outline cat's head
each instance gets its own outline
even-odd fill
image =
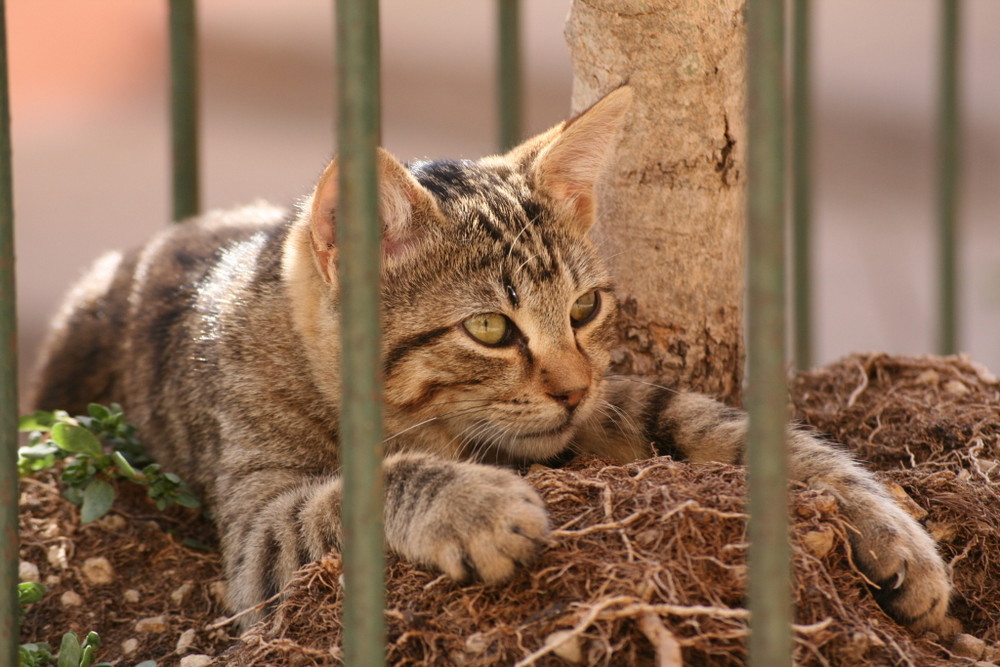
[[[615,333],[616,304],[609,277],[588,234],[594,222],[594,188],[632,97],[628,88],[620,88],[579,116],[530,140],[507,154],[474,161],[418,162],[405,167],[386,152],[378,153],[382,228],[382,314],[387,435],[409,440],[454,455],[494,460],[541,460],[560,454],[580,426],[601,411],[603,379]],[[336,289],[336,165],[332,163],[312,199],[311,224],[315,267],[332,289]]]

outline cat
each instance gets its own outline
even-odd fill
[[[569,450],[624,462],[664,452],[688,461],[741,462],[747,421],[745,414],[703,395],[666,388],[663,383],[607,374],[617,306],[610,278],[588,233],[595,219],[595,186],[631,102],[631,90],[622,86],[579,115],[503,154],[472,161],[415,162],[407,167],[379,149],[385,451],[385,544],[401,557],[442,571],[456,580],[504,581],[545,545],[550,525],[540,496],[509,466],[559,458]],[[230,605],[235,612],[274,598],[299,567],[339,547],[341,533],[338,423],[340,368],[336,227],[338,164],[335,157],[295,213],[263,205],[210,214],[165,230],[137,252],[106,254],[70,293],[43,348],[33,404],[40,409],[83,410],[87,402],[121,402],[157,461],[185,478],[206,499],[219,528]],[[789,476],[834,495],[856,531],[850,534],[855,562],[878,587],[877,596],[890,615],[917,630],[949,628],[950,576],[929,534],[894,502],[884,487],[837,447],[789,426]]]

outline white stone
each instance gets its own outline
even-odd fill
[[[179,637],[174,651],[179,654],[182,654],[188,651],[193,644],[196,638],[196,631],[192,628],[190,628],[181,633],[180,637]]]
[[[65,543],[58,543],[50,546],[47,551],[47,561],[53,566],[64,570],[68,565],[67,551]]]
[[[179,667],[208,667],[214,659],[210,656],[202,654],[194,654],[183,657],[180,661]]]
[[[111,583],[114,579],[114,571],[109,561],[104,557],[93,557],[85,560],[81,569],[83,576],[92,584],[99,585]]]
[[[19,561],[19,580],[23,582],[40,583],[40,572],[38,568],[35,564],[28,561]]]
[[[135,630],[138,632],[161,633],[166,631],[168,627],[165,616],[159,615],[160,616],[149,617],[139,620],[135,625]]]
[[[183,584],[173,591],[171,592],[170,597],[173,602],[177,605],[182,605],[194,588],[193,583],[188,582]]]
[[[83,598],[77,593],[71,590],[66,590],[60,597],[61,604],[65,607],[73,607],[83,605]]]

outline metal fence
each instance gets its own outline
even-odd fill
[[[791,664],[792,635],[783,435],[785,422],[784,229],[786,214],[786,186],[790,184],[793,227],[794,355],[799,368],[810,365],[809,174],[809,0],[792,0],[790,87],[786,75],[784,0],[748,0],[749,59],[748,342],[748,407],[752,416],[749,449],[750,507],[750,603],[753,620],[750,647],[751,663],[761,665]],[[367,0],[338,0],[336,13],[341,211],[338,218],[343,296],[343,336],[354,352],[344,357],[344,373],[353,379],[343,396],[341,436],[354,444],[344,450],[345,574],[349,585],[345,615],[345,660],[353,666],[384,663],[382,526],[382,489],[379,475],[381,406],[378,349],[378,231],[375,148],[379,139],[379,86],[378,3]],[[5,462],[0,468],[0,664],[17,664],[17,433],[17,373],[11,158],[4,0],[0,0],[0,452]],[[956,345],[956,221],[958,170],[958,0],[941,0],[938,134],[939,308],[939,352],[953,352]],[[170,0],[174,218],[178,221],[199,211],[197,41],[194,0]],[[508,148],[521,139],[519,0],[497,0],[499,143]],[[791,147],[786,161],[785,98],[791,101]]]

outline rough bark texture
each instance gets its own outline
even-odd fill
[[[744,354],[742,335],[745,204],[745,0],[574,0],[565,30],[574,67],[573,112],[581,112],[607,92],[628,81],[635,91],[635,102],[607,179],[599,187],[598,234],[614,272],[622,305],[621,327],[623,343],[614,356],[616,371],[657,376],[738,403]]]

